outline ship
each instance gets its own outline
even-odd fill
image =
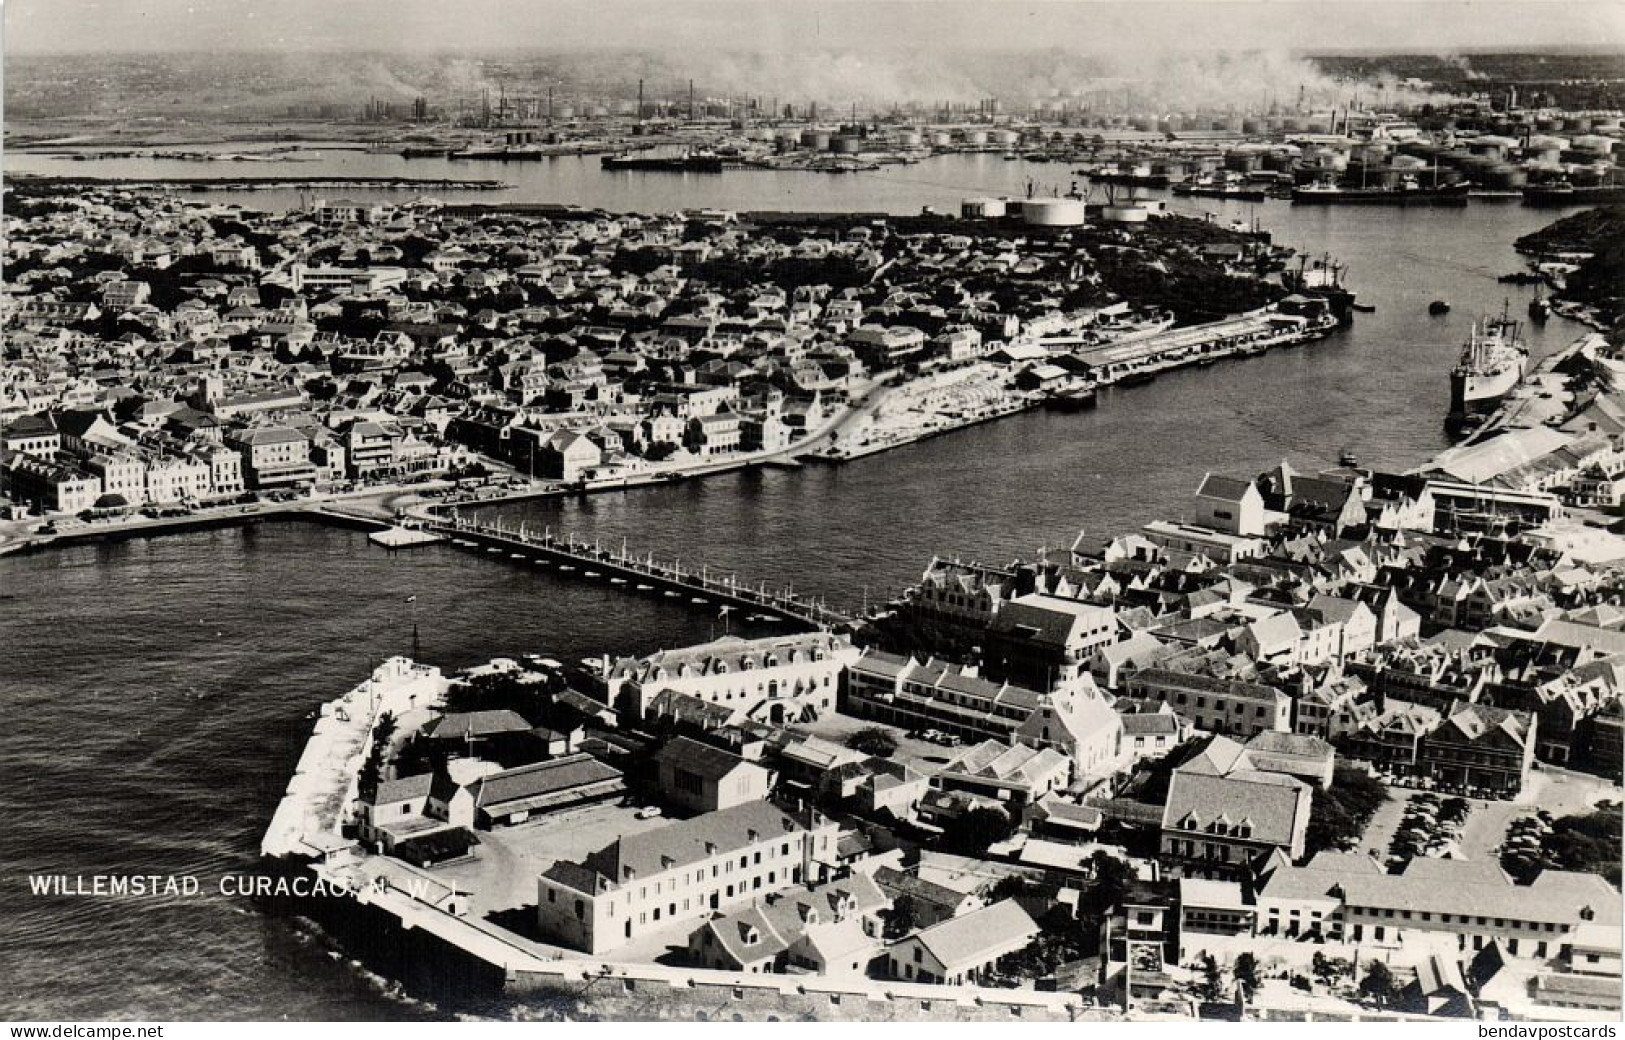
[[[1097,400],[1097,388],[1095,383],[1091,381],[1079,383],[1049,392],[1044,401],[1046,408],[1063,412],[1077,411],[1095,407]]]
[[[1105,166],[1094,170],[1078,169],[1073,172],[1086,176],[1094,183],[1134,187],[1169,188],[1172,178],[1167,172],[1153,172],[1147,164],[1120,163],[1115,166]]]
[[[601,158],[601,165],[604,170],[712,173],[722,173],[724,166],[723,158],[714,154],[689,152],[680,155],[654,156],[623,153]]]
[[[443,146],[438,147],[432,146],[409,146],[403,148],[400,154],[405,159],[428,158],[446,158],[450,150]]]
[[[1527,186],[1523,190],[1523,204],[1534,206],[1551,206],[1588,205],[1625,202],[1625,184],[1610,184],[1587,186],[1575,186],[1566,181]]]
[[[1265,201],[1268,197],[1268,188],[1262,185],[1248,183],[1242,175],[1227,171],[1216,176],[1212,174],[1202,174],[1173,185],[1172,190],[1175,195],[1248,201]]]
[[[1291,292],[1325,299],[1329,308],[1340,324],[1351,324],[1357,294],[1343,285],[1342,280],[1346,268],[1333,262],[1329,256],[1324,256],[1309,267],[1305,257],[1299,256],[1299,269],[1282,272],[1282,285]]]
[[[1457,422],[1494,410],[1524,376],[1528,360],[1528,352],[1520,337],[1520,323],[1510,318],[1504,308],[1501,317],[1474,326],[1450,377],[1451,394],[1450,419]]]
[[[452,151],[445,156],[450,160],[465,161],[535,161],[547,157],[539,147],[518,147],[498,146],[492,147],[469,148],[461,151]]]
[[[1469,185],[1465,182],[1451,184],[1424,186],[1413,175],[1404,175],[1394,187],[1353,187],[1341,185],[1330,179],[1324,179],[1293,189],[1290,200],[1295,204],[1365,204],[1390,205],[1466,206],[1469,196]]]

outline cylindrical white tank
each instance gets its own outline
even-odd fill
[[[1082,226],[1086,221],[1086,207],[1083,200],[1070,198],[1051,198],[1047,199],[1030,199],[1022,201],[1022,216],[1025,223],[1035,226],[1053,227]]]
[[[988,140],[988,133],[984,130],[966,130],[964,136],[965,142],[969,145],[985,145]]]

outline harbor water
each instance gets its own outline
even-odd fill
[[[291,522],[0,557],[0,676],[9,714],[0,744],[9,782],[0,786],[0,979],[0,1018],[372,1018],[446,1015],[389,985],[303,927],[217,890],[221,875],[253,868],[256,847],[321,702],[354,685],[382,655],[411,651],[414,624],[424,658],[448,667],[531,651],[570,660],[595,653],[642,653],[722,634],[714,610],[440,544],[390,555],[349,530]],[[1178,515],[1205,471],[1251,474],[1284,459],[1305,470],[1333,465],[1344,450],[1377,467],[1412,467],[1443,446],[1448,372],[1471,321],[1509,301],[1520,315],[1531,290],[1494,280],[1520,266],[1510,242],[1562,214],[1479,202],[1463,210],[1295,208],[1284,202],[1241,205],[1179,200],[1183,212],[1259,220],[1281,243],[1339,259],[1361,301],[1378,308],[1322,342],[1163,376],[1150,385],[1109,390],[1092,413],[1028,413],[839,466],[747,472],[645,490],[504,506],[485,512],[586,537],[778,583],[851,607],[893,597],[937,553],[996,562]],[[365,153],[325,153],[319,162],[220,170],[187,163],[64,161],[8,153],[6,170],[112,176],[326,175],[331,164],[357,175],[495,176],[519,185],[495,196],[657,213],[694,206],[910,212],[977,194],[1024,192],[1026,179],[1067,181],[1066,168],[966,155],[858,175],[746,172],[717,175],[603,174],[595,157],[508,165],[404,160]],[[29,875],[197,875],[201,894],[189,897],[33,896]],[[1529,334],[1537,358],[1584,331],[1556,318]],[[297,200],[257,191],[240,200],[267,207]],[[1426,314],[1433,298],[1452,302],[1448,316]]]

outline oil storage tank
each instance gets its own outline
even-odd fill
[[[1086,223],[1086,205],[1082,199],[1068,198],[1051,198],[1047,199],[1029,199],[1022,202],[1022,218],[1026,224],[1037,227],[1070,227],[1081,226]]]

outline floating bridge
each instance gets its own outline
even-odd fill
[[[764,617],[824,629],[853,624],[858,618],[827,606],[823,600],[785,589],[770,588],[765,582],[753,585],[732,574],[713,573],[708,567],[684,567],[680,561],[660,561],[651,554],[632,554],[624,543],[618,551],[547,529],[538,534],[523,524],[511,529],[500,523],[482,524],[463,518],[438,515],[420,520],[420,528],[449,538],[454,545],[497,552],[587,578],[602,577],[637,590],[657,592],[698,605],[714,605]]]

